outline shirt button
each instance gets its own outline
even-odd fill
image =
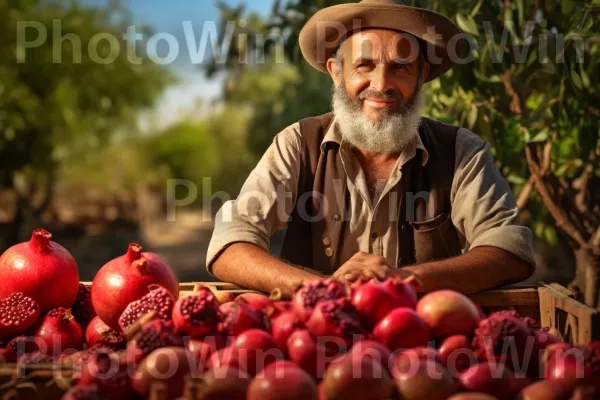
[[[333,221],[339,222],[341,220],[341,216],[338,214],[334,214],[333,219],[335,220]]]
[[[332,249],[329,247],[328,246],[325,250],[325,255],[328,257],[332,257],[334,253]]]
[[[372,232],[371,237],[373,240],[377,239],[378,236],[377,233],[373,233]]]
[[[325,246],[330,246],[331,244],[331,240],[330,238],[325,236],[322,241]]]

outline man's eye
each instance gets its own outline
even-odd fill
[[[399,70],[406,69],[408,68],[407,64],[400,63],[396,63],[394,66],[394,68]]]
[[[369,63],[362,63],[357,66],[357,69],[362,70],[368,70],[372,68],[372,65]]]

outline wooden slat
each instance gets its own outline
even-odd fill
[[[539,304],[539,295],[537,289],[531,288],[527,288],[523,289],[505,289],[493,290],[470,295],[468,296],[476,303],[483,307],[497,307],[520,306],[527,306]]]

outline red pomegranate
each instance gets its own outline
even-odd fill
[[[474,353],[470,348],[471,339],[464,335],[452,335],[443,340],[439,348],[439,352],[443,359],[446,366],[454,377],[458,371],[462,371],[474,364],[477,363],[477,359]]]
[[[36,322],[40,314],[40,308],[36,302],[31,298],[19,292],[11,294],[8,298],[0,299],[0,339],[2,339],[18,335],[24,332]]]
[[[165,321],[161,319],[155,319],[144,324],[131,340],[127,343],[126,354],[127,362],[136,364],[153,351],[162,347],[175,347],[179,346],[183,347],[183,339],[174,332],[173,326],[171,321]]]
[[[267,331],[256,329],[250,329],[242,333],[238,336],[233,344],[233,353],[239,361],[241,366],[251,375],[255,375],[265,367],[271,363],[284,358],[282,350],[278,346],[273,337]]]
[[[127,254],[110,261],[99,270],[93,281],[91,292],[92,302],[97,314],[108,326],[117,331],[121,330],[118,321],[120,316],[129,304],[140,299],[150,291],[149,287],[154,284],[162,286],[177,299],[179,294],[179,288],[177,278],[169,265],[162,258],[155,254],[142,251],[142,247],[138,244],[130,244]]]
[[[99,389],[97,385],[93,384],[91,385],[77,385],[68,390],[62,398],[61,400],[101,400],[102,396]]]
[[[312,313],[317,304],[322,301],[333,300],[340,298],[345,298],[347,294],[346,289],[341,282],[334,280],[316,280],[311,282],[306,283],[295,292],[293,300],[293,307],[300,321],[306,322]]]
[[[264,295],[257,293],[245,293],[238,295],[237,299],[241,299],[253,308],[258,310],[263,311],[272,303],[272,300],[268,297]]]
[[[316,378],[322,378],[325,371],[330,363],[339,353],[330,349],[322,343],[315,339],[307,329],[296,330],[288,339],[287,344],[287,352],[290,359],[306,371],[312,376]]]
[[[346,346],[351,346],[353,342],[359,340],[364,336],[365,332],[360,323],[360,317],[347,298],[339,298],[335,300],[322,301],[317,304],[306,323],[306,327],[314,337],[337,337],[344,341]]]
[[[220,310],[223,316],[222,319],[222,323],[219,329],[227,335],[229,336],[236,337],[245,331],[251,329],[265,329],[264,316],[262,312],[251,307],[243,300],[223,304],[220,306]]]
[[[78,350],[82,347],[83,341],[83,330],[72,314],[70,309],[59,308],[50,311],[35,324],[31,329],[32,334],[44,341],[47,347],[47,354],[59,355],[66,350]]]
[[[34,229],[30,242],[24,242],[13,246],[5,251],[0,258],[0,298],[5,298],[19,291],[34,300],[39,306],[42,312],[58,307],[69,308],[73,305],[79,291],[79,274],[77,265],[71,254],[63,247],[49,239],[53,236],[44,229]]]
[[[285,350],[287,345],[287,341],[293,332],[303,327],[303,324],[299,321],[291,303],[284,301],[279,301],[273,303],[264,310],[270,320],[271,332],[276,342],[281,349]]]
[[[385,368],[370,357],[353,357],[346,355],[331,363],[324,375],[323,382],[325,394],[327,399],[361,400],[376,400],[393,398],[394,390],[394,384],[389,374]]]
[[[91,347],[99,345],[115,349],[120,349],[124,347],[126,343],[125,339],[120,333],[113,330],[98,317],[96,316],[89,323],[85,332],[85,339],[88,346]]]
[[[183,335],[194,338],[198,338],[207,335],[213,335],[218,333],[222,317],[218,302],[215,296],[209,289],[200,286],[191,294],[181,298],[176,302],[172,312],[173,323],[177,332]]]
[[[133,398],[135,394],[131,384],[131,378],[127,364],[122,361],[116,353],[105,351],[100,351],[91,353],[82,371],[79,385],[97,385],[103,397],[113,400],[124,400]]]
[[[207,362],[206,367],[211,370],[219,368],[233,367],[233,368],[241,370],[245,372],[245,368],[247,367],[245,360],[241,360],[242,362],[238,359],[238,355],[235,351],[234,346],[227,346],[212,353]]]
[[[600,341],[595,341],[585,346],[572,346],[568,348],[561,344],[554,346],[549,353],[545,365],[545,378],[560,384],[567,391],[572,391],[577,385],[591,385],[598,391],[600,391],[600,358]]]
[[[374,280],[367,283],[356,285],[352,291],[352,303],[360,315],[369,327],[373,327],[391,311],[396,308],[401,307],[406,307],[414,309],[417,303],[416,285],[416,281],[414,277],[403,280],[397,277],[392,277],[381,283]]]
[[[393,351],[400,349],[406,349],[418,346],[426,346],[430,339],[430,328],[422,318],[414,311],[408,308],[397,308],[391,312],[374,327],[373,332],[375,339],[384,344]]]
[[[182,395],[185,381],[185,376],[190,373],[191,360],[192,356],[184,347],[164,347],[155,350],[143,359],[132,378],[132,386],[136,393],[143,398],[149,398],[152,384],[156,382],[161,382],[165,384],[166,388],[166,398],[171,399],[175,399]]]
[[[568,394],[560,384],[551,380],[542,380],[531,384],[523,389],[519,394],[517,400],[566,400],[570,398]]]
[[[212,355],[219,350],[224,348],[226,344],[226,339],[220,335],[216,335],[214,336],[210,336],[199,339],[191,340],[187,341],[186,346],[189,352],[192,354],[197,366],[200,371],[204,370],[208,365],[209,360]]]
[[[15,362],[24,355],[37,353],[46,354],[48,350],[45,342],[41,338],[29,336],[17,336],[7,343],[4,353],[4,358],[9,362]]]
[[[363,356],[370,357],[380,363],[390,371],[391,370],[392,362],[394,359],[390,350],[384,345],[374,340],[362,340],[357,343],[351,348],[351,352],[353,356]]]
[[[473,366],[464,371],[459,377],[459,382],[463,389],[467,391],[485,393],[494,396],[500,400],[507,400],[514,399],[519,392],[531,382],[525,378],[518,377],[509,369],[503,365],[490,361],[480,363]]]
[[[233,400],[246,400],[247,391],[250,384],[250,380],[246,372],[230,366],[217,367],[208,371],[203,374],[202,379],[204,386],[202,389],[202,400],[220,400],[224,399]]]
[[[93,307],[91,300],[91,287],[85,285],[80,283],[77,297],[72,307],[72,314],[82,327],[85,330],[90,322],[96,315],[96,313]]]
[[[445,400],[457,392],[457,387],[453,378],[444,366],[431,360],[426,360],[421,363],[413,367],[415,368],[402,373],[395,377],[396,387],[400,398],[414,400]]]
[[[316,384],[313,378],[302,369],[290,361],[277,361],[264,368],[254,379],[251,383],[248,389],[247,400],[318,400],[318,392]]]
[[[393,366],[391,370],[392,376],[397,377],[401,375],[417,371],[420,366],[425,363],[430,361],[444,366],[444,362],[441,356],[437,350],[433,348],[424,346],[418,346],[403,351],[396,355]]]
[[[468,298],[462,294],[451,290],[439,290],[426,295],[417,303],[417,312],[431,328],[433,338],[441,338],[452,335],[459,334],[469,335],[477,327],[480,320],[479,308]]]

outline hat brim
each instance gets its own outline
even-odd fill
[[[434,80],[452,68],[460,54],[460,48],[463,35],[459,28],[448,18],[438,13],[420,8],[398,5],[378,5],[359,3],[337,5],[322,9],[312,16],[302,29],[299,36],[299,44],[303,55],[307,62],[315,68],[323,72],[327,73],[326,61],[334,55],[342,41],[350,32],[372,28],[397,30],[411,34],[419,39],[430,47],[425,55],[431,66],[429,75],[426,81]]]

